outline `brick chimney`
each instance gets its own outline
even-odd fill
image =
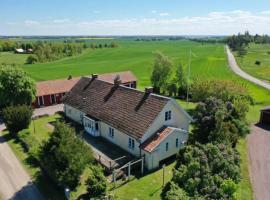
[[[92,79],[97,79],[98,78],[98,74],[92,74]]]
[[[115,78],[114,79],[114,85],[118,86],[118,84],[119,86],[122,82],[119,75],[117,74]]]
[[[146,87],[145,89],[145,93],[148,94],[154,93],[153,92],[153,87]]]

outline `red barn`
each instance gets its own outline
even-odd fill
[[[62,103],[62,98],[65,94],[65,93],[69,92],[74,85],[79,81],[81,77],[74,77],[76,78],[65,79],[53,80],[38,82],[36,85],[37,93],[35,103],[34,101],[33,105],[35,108],[53,105],[56,104]],[[137,84],[137,79],[131,71],[123,71],[125,72],[110,73],[98,75],[94,74],[91,76],[96,76],[98,79],[109,82],[113,83],[117,75],[120,80],[121,80],[121,84],[129,87],[136,88]]]

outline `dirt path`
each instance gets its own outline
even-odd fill
[[[236,61],[234,55],[233,55],[228,47],[229,46],[226,46],[226,50],[228,59],[228,62],[230,67],[234,72],[235,73],[243,78],[252,82],[256,84],[269,90],[270,90],[270,84],[254,77],[241,70]]]
[[[253,186],[254,196],[256,200],[266,200],[270,199],[270,131],[259,127],[252,124],[251,129],[252,133],[247,137],[249,154],[250,169],[250,173],[251,181]]]

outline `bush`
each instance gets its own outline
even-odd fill
[[[18,106],[11,106],[4,109],[3,110],[3,119],[10,133],[15,134],[24,129],[28,128],[31,122],[31,118],[33,113],[33,109],[30,107],[26,105],[20,105]]]
[[[171,181],[167,183],[163,190],[161,195],[163,200],[190,200],[190,198],[188,197],[186,192],[173,182]]]
[[[255,62],[256,65],[261,65],[261,61],[257,60]]]
[[[30,57],[29,55],[26,61],[27,64],[33,64],[38,62],[38,58],[34,55],[30,55]]]
[[[252,97],[248,95],[248,90],[245,84],[244,84],[240,82],[229,80],[210,80],[202,78],[196,78],[193,82],[190,88],[190,93],[194,102],[204,102],[207,98],[211,96],[220,99],[224,101],[232,101],[237,98],[242,97],[242,98],[247,100],[251,103],[253,103],[253,101]]]
[[[106,179],[103,173],[103,171],[101,167],[97,166],[90,166],[91,172],[87,180],[86,179],[87,196],[90,198],[95,198],[100,197],[106,194],[106,187],[107,189]]]
[[[70,187],[68,188],[73,189],[78,185],[80,177],[86,166],[92,164],[94,159],[92,153],[91,148],[83,141],[80,138],[76,137],[75,130],[71,128],[67,125],[63,123],[57,122],[54,131],[47,142],[45,142],[40,151],[39,158],[41,164],[43,168],[56,183],[64,187]]]
[[[170,186],[164,187],[162,194],[163,199],[165,199],[173,194],[179,194],[183,195],[186,194],[193,199],[204,199],[208,200],[217,199],[232,199],[236,190],[236,184],[240,182],[240,157],[236,150],[232,148],[222,144],[217,145],[211,144],[204,145],[196,143],[195,145],[186,147],[180,150],[177,156],[177,162],[174,169],[172,181],[174,184],[170,183]],[[179,188],[184,190],[180,192]]]

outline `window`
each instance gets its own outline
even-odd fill
[[[114,138],[114,129],[110,127],[109,128],[109,136],[112,138]]]
[[[131,138],[129,138],[129,141],[128,146],[130,149],[134,149],[135,147],[135,140]]]
[[[165,121],[167,121],[171,119],[171,111],[166,111],[165,114]]]
[[[176,139],[176,147],[180,146],[179,145],[179,141],[177,137]]]
[[[166,144],[166,151],[168,151],[169,145],[168,141]]]

